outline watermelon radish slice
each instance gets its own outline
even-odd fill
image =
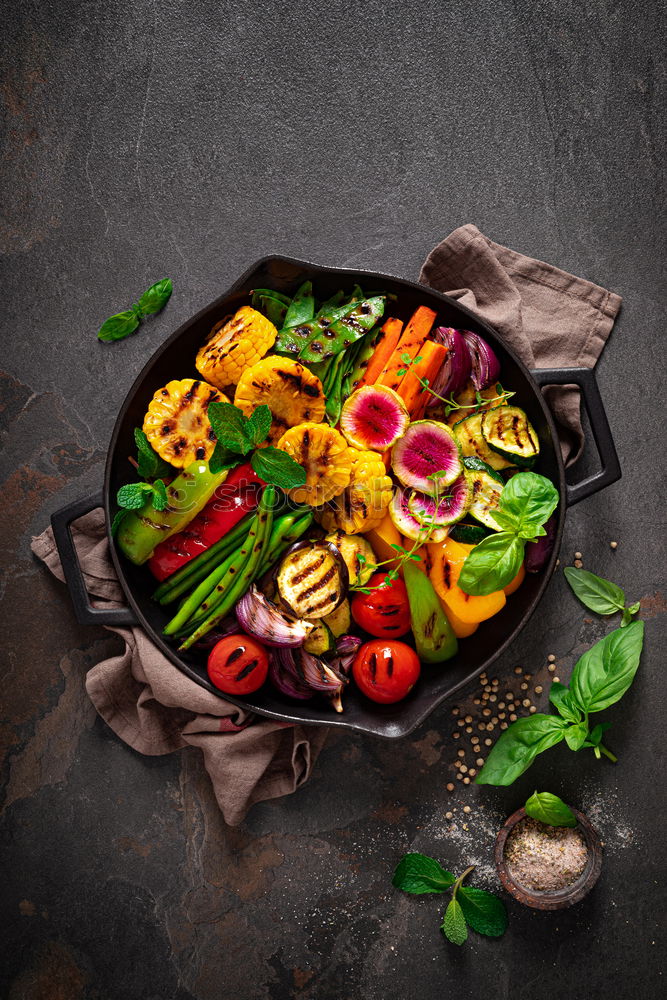
[[[422,524],[433,523],[439,527],[445,527],[459,521],[468,510],[472,501],[473,492],[471,482],[463,473],[450,485],[442,489],[442,494],[437,501],[434,497],[414,491],[408,494],[407,502],[410,513]]]
[[[392,465],[394,473],[404,486],[413,488],[423,493],[434,495],[436,488],[433,476],[438,473],[438,491],[442,494],[442,488],[454,482],[462,474],[462,465],[459,446],[452,432],[448,426],[440,422],[429,420],[422,420],[411,423],[406,432],[394,446],[392,452]]]
[[[415,541],[422,540],[432,542],[441,542],[446,539],[448,532],[447,527],[435,527],[429,532],[428,527],[419,520],[409,509],[409,501],[412,491],[396,487],[388,509],[390,518],[401,534]]]
[[[410,422],[410,417],[404,402],[397,392],[386,386],[378,385],[367,385],[353,392],[343,405],[340,420],[340,430],[351,445],[363,450],[368,449],[383,452],[392,446],[405,432]]]

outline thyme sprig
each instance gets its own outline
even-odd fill
[[[445,404],[445,417],[458,410],[472,410],[473,414],[490,404],[500,404],[514,396],[515,392],[503,389],[501,383],[495,383],[501,390],[496,396],[485,398],[478,389],[475,394],[475,403],[469,404],[460,404],[453,398],[442,396],[430,387],[429,380],[413,372],[419,384],[435,398]],[[406,367],[397,371],[397,376],[404,376],[408,370],[422,360],[421,355],[412,359],[406,351],[400,356]]]

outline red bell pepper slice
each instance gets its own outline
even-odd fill
[[[186,528],[159,544],[148,563],[149,568],[158,581],[162,581],[199,554],[207,549],[221,538],[248,513],[257,506],[263,482],[256,474],[248,462],[231,470],[224,483],[219,486],[211,500]]]

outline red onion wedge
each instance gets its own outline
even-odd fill
[[[345,657],[351,654],[355,654],[362,643],[363,640],[359,637],[354,635],[344,635],[337,639],[336,644],[336,658]]]
[[[470,356],[472,366],[470,375],[475,389],[479,391],[486,388],[498,378],[500,371],[500,362],[487,342],[478,334],[471,331],[461,331]]]
[[[433,340],[447,348],[447,355],[438,375],[430,388],[440,396],[448,398],[462,389],[471,374],[472,363],[471,355],[462,332],[454,328],[438,327],[433,334]],[[428,406],[436,405],[441,402],[436,396],[432,394]]]
[[[256,637],[268,646],[279,647],[297,647],[302,645],[313,627],[311,623],[300,620],[286,612],[270,601],[253,585],[236,605],[236,615],[241,626],[248,634]]]
[[[307,700],[314,696],[314,692],[297,678],[291,649],[286,648],[274,650],[270,656],[269,671],[269,679],[278,690],[286,696],[301,700]]]

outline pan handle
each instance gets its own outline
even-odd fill
[[[530,371],[539,386],[576,384],[580,388],[589,419],[602,469],[574,484],[566,483],[567,497],[567,505],[571,506],[614,483],[622,477],[621,468],[612,435],[593,369],[584,368],[557,368]]]
[[[97,493],[74,502],[51,515],[51,523],[67,586],[69,590],[76,618],[80,624],[123,626],[138,624],[135,614],[130,608],[96,608],[91,605],[71,533],[71,523],[98,507],[104,507],[102,493]]]

